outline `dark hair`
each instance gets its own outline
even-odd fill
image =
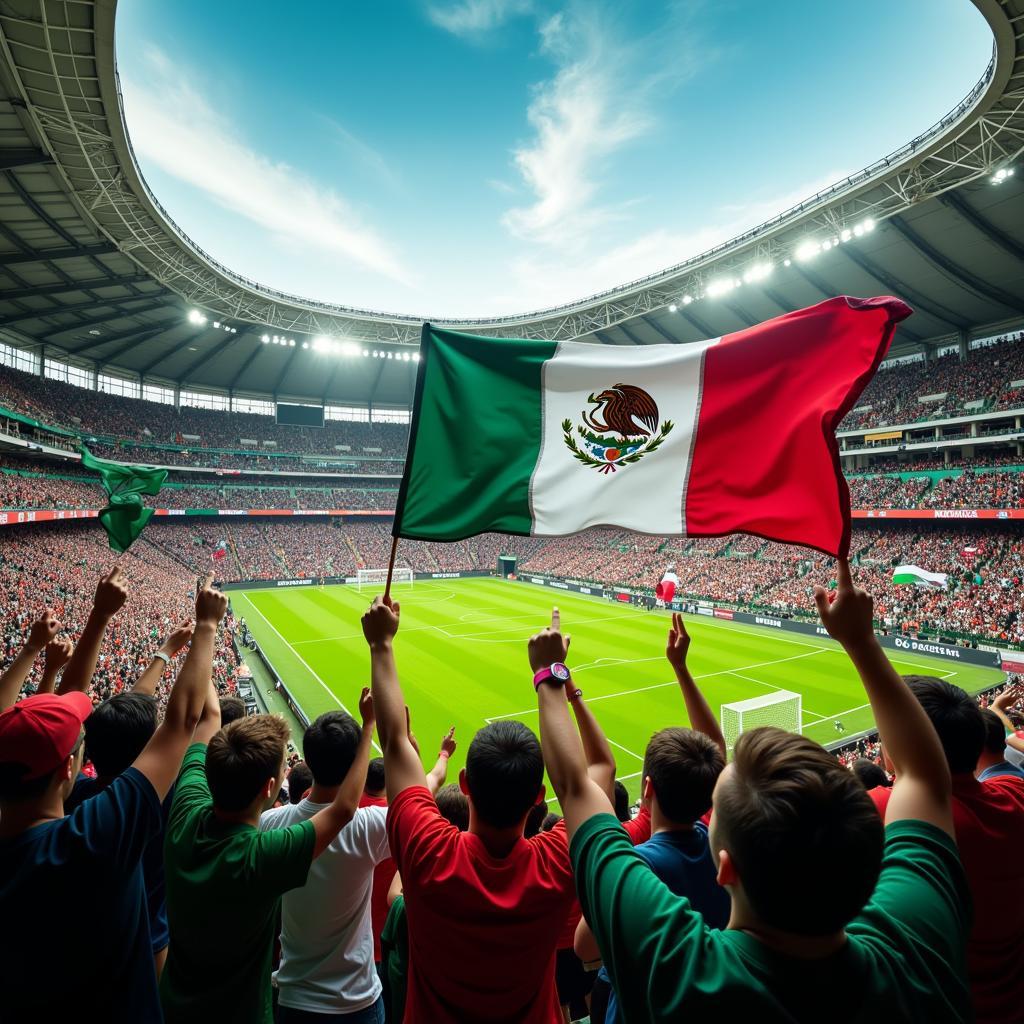
[[[614,787],[614,810],[616,818],[621,822],[626,822],[631,819],[630,808],[630,801],[628,791],[623,783],[619,780],[615,780]]]
[[[985,725],[977,702],[960,688],[936,677],[909,675],[903,678],[927,714],[939,737],[951,774],[970,774],[974,772],[985,741]]]
[[[657,732],[647,744],[644,761],[644,776],[650,778],[661,811],[673,824],[690,825],[710,809],[715,784],[725,765],[725,759],[719,747],[705,734],[688,728],[670,727]]]
[[[466,764],[466,782],[470,797],[480,820],[496,828],[507,828],[518,824],[536,802],[543,779],[543,759],[539,740],[523,723],[507,719],[491,723],[477,732],[469,747]]]
[[[884,841],[883,821],[859,780],[828,752],[808,738],[772,727],[760,727],[741,734],[734,747],[734,762],[715,791],[713,825],[716,847],[729,852],[749,904],[766,924],[783,931],[809,936],[828,935],[845,926],[863,908],[873,891],[880,872]]]
[[[313,783],[313,775],[307,763],[302,760],[294,764],[287,775],[288,787],[288,796],[290,804],[297,804],[302,800],[303,796]]]
[[[1006,747],[1006,730],[1003,722],[997,714],[992,709],[987,708],[982,710],[982,717],[985,729],[985,736],[983,750],[989,754],[998,755],[1003,755]]]
[[[241,698],[231,695],[219,697],[219,702],[221,713],[221,728],[225,727],[233,722],[246,717],[246,708],[244,703]]]
[[[25,762],[0,761],[0,801],[11,803],[25,802],[41,797],[49,788],[57,775],[64,767],[65,759],[53,769],[36,778],[28,779],[23,778],[31,769]],[[84,731],[68,756],[76,755],[84,743]]]
[[[541,827],[541,832],[549,832],[564,818],[560,815],[555,813],[549,813],[544,817]]]
[[[439,789],[435,798],[440,814],[460,831],[465,832],[469,827],[469,801],[457,784],[448,784]]]
[[[273,715],[256,715],[243,718],[218,731],[209,742],[206,763],[206,775],[214,805],[219,810],[232,812],[245,810],[254,801],[262,788],[272,776],[281,780],[283,763],[289,732],[288,726],[283,718]]]
[[[361,735],[361,728],[347,712],[336,710],[321,714],[304,732],[303,753],[314,780],[321,786],[335,786],[341,783],[352,765]]]
[[[378,757],[370,760],[368,766],[366,782],[364,788],[366,792],[374,795],[382,793],[385,789],[386,784],[384,762],[382,757]]]
[[[156,699],[151,695],[128,692],[113,696],[96,707],[85,723],[85,756],[91,760],[99,777],[106,779],[115,777],[125,771],[137,758],[157,729],[158,706]]]
[[[542,823],[548,812],[548,806],[546,801],[540,801],[529,809],[524,827],[524,838],[530,838],[540,832]]]
[[[881,766],[867,758],[862,757],[855,760],[851,767],[852,771],[867,791],[879,787],[891,787],[891,782],[886,772]]]

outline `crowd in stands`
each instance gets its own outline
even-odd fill
[[[0,365],[0,406],[43,423],[102,436],[150,442],[180,444],[186,441],[204,447],[239,448],[245,439],[262,445],[272,441],[281,452],[404,457],[408,433],[407,424],[367,423],[327,420],[323,428],[278,425],[274,417],[249,413],[239,413],[185,406],[177,409],[172,405],[93,391]]]
[[[376,597],[362,618],[371,685],[345,697],[359,719],[340,709],[322,714],[304,730],[302,762],[289,755],[289,728],[280,716],[238,713],[220,692],[220,654],[233,627],[212,573],[186,592],[177,563],[146,548],[148,565],[99,566],[83,535],[26,528],[10,573],[3,548],[8,615],[0,677],[0,917],[13,937],[0,961],[5,1019],[183,1023],[236,1021],[293,1024],[346,1017],[354,1024],[458,1024],[491,1021],[557,1024],[589,1014],[591,1024],[675,1020],[1010,1022],[1024,1000],[1024,731],[1024,685],[1010,685],[985,708],[946,679],[897,675],[874,636],[872,601],[843,561],[812,595],[823,627],[851,659],[878,728],[849,766],[806,737],[767,726],[743,732],[731,750],[689,664],[690,640],[680,615],[673,615],[662,651],[678,685],[678,713],[650,724],[637,816],[620,806],[614,749],[570,668],[588,652],[572,650],[557,608],[520,651],[522,676],[533,682],[540,737],[518,719],[500,719],[457,741],[468,747],[458,786],[445,786],[456,737],[414,737],[418,708],[402,689],[403,637],[398,606]],[[90,943],[55,969],[48,951],[62,928]],[[382,926],[375,910],[377,868],[392,860]],[[28,560],[43,550],[73,569],[55,577]],[[545,781],[564,816],[547,814]],[[756,557],[747,544],[737,543],[737,563]]]
[[[905,363],[881,368],[861,395],[857,405],[839,426],[841,431],[961,416],[975,410],[966,408],[967,404],[980,403],[981,411],[1020,408],[1024,403],[1024,389],[1012,382],[1024,380],[1024,347],[1021,343],[1023,335],[1019,332],[999,339],[993,344],[971,350],[963,361],[956,352],[926,362]],[[937,400],[922,403],[919,398],[941,395]]]

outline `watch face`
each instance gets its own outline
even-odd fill
[[[570,678],[570,672],[567,666],[562,663],[555,663],[550,666],[551,674],[557,679],[564,682]]]

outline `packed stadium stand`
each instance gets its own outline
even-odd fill
[[[403,576],[441,591],[451,575],[519,576],[500,593],[567,594],[594,608],[611,655],[586,664],[622,668],[626,682],[594,695],[558,618],[528,641],[508,638],[505,607],[473,608],[438,630],[444,645],[409,671],[393,602],[346,606],[389,565],[420,372],[420,317],[317,302],[243,277],[198,247],[165,211],[143,176],[128,136],[113,43],[117,0],[6,0],[0,6],[0,955],[0,1020],[152,1022],[353,1020],[359,1024],[689,1020],[1012,1023],[1024,1019],[1024,307],[1024,0],[970,0],[993,34],[992,61],[956,108],[898,150],[715,249],[589,298],[515,316],[436,322],[474,336],[604,345],[618,354],[722,338],[837,296],[895,295],[913,308],[878,370],[835,428],[839,464],[850,489],[849,561],[756,535],[658,536],[606,525],[563,537],[480,534],[450,543],[401,540],[394,565]],[[83,447],[104,461],[168,470],[142,534],[116,556],[99,517],[111,496],[81,461]],[[821,676],[849,674],[859,705],[784,722],[774,711],[791,665],[813,656]],[[522,678],[505,714],[469,700],[452,681],[476,672],[474,639],[497,634]],[[260,591],[289,616],[293,592],[325,602],[350,635],[288,641],[248,594]],[[723,707],[710,707],[704,677],[723,678],[745,699],[753,685],[765,724],[726,742]],[[741,659],[712,650],[707,673],[692,667],[685,621],[736,640]],[[312,667],[298,645],[355,641],[373,684],[361,694],[346,647]],[[420,712],[453,716],[466,702],[479,732],[425,736]],[[642,746],[611,730],[611,698],[631,697]],[[632,658],[617,633],[658,624],[658,651]],[[288,689],[299,672],[331,711],[309,716]],[[673,676],[633,687],[634,662]],[[668,687],[677,703],[668,720],[651,712]],[[786,644],[784,655],[759,661],[759,644]],[[677,592],[663,601],[654,588],[672,576]],[[259,637],[237,608],[265,618]],[[915,587],[893,579],[898,567],[918,574]],[[897,661],[895,647],[932,661]],[[533,16],[531,4],[493,5]]]

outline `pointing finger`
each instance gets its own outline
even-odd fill
[[[551,629],[554,631],[560,631],[560,613],[558,607],[553,607],[551,618]]]
[[[846,558],[839,558],[837,562],[837,586],[839,590],[847,590],[852,589],[853,585],[849,562]]]

